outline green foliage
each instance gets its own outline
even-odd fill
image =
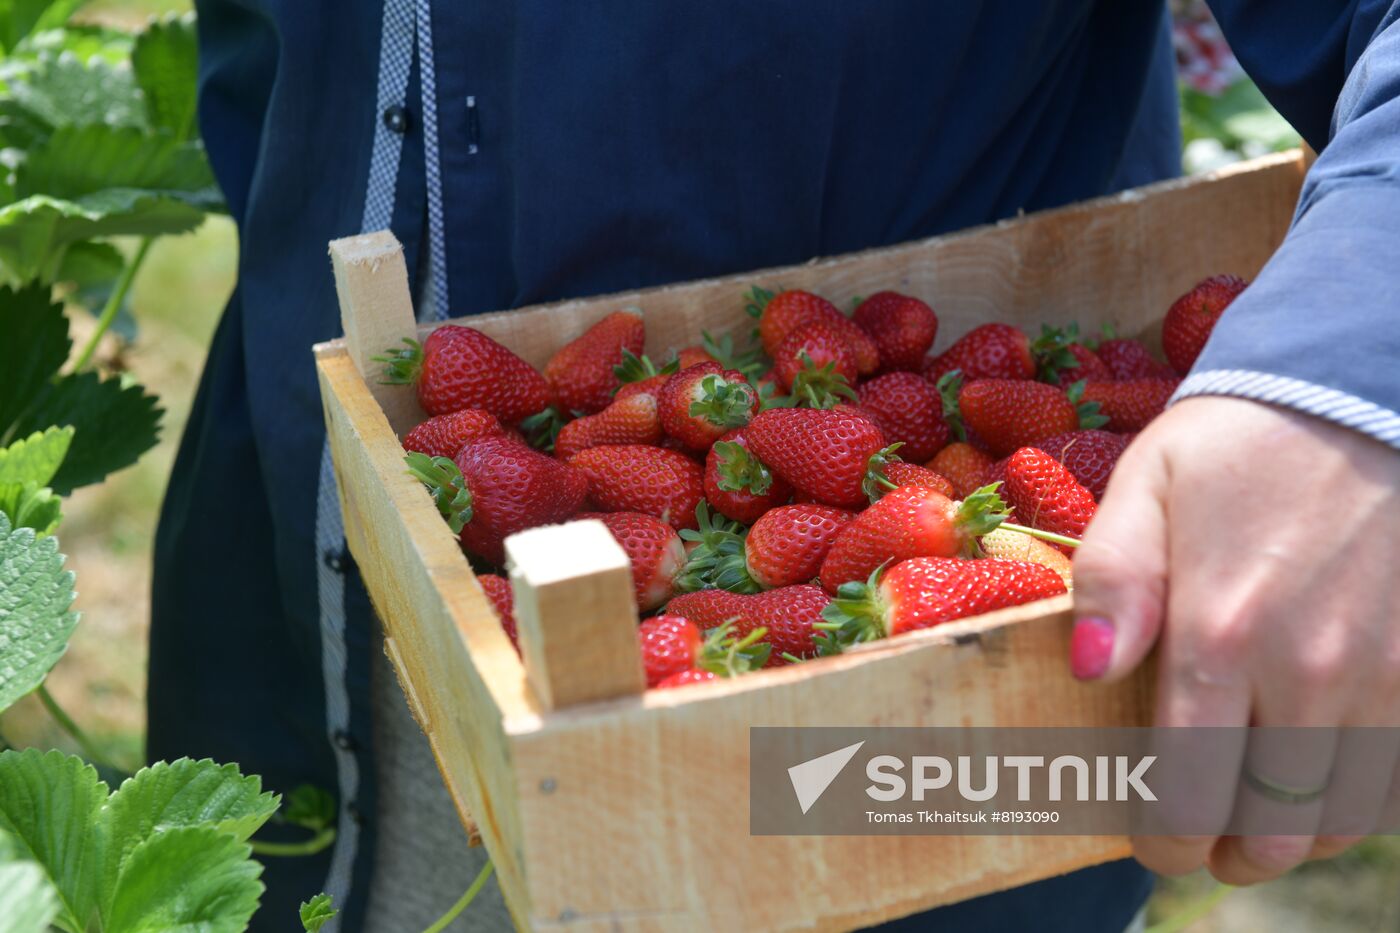
[[[61,25],[86,0],[0,0],[0,51],[9,51],[14,48],[33,31]]]
[[[73,435],[72,428],[52,428],[15,441],[7,448],[0,449],[0,512],[9,517],[12,527],[31,527],[40,537],[51,533],[61,518],[61,504],[48,485],[65,457]]]
[[[1203,138],[1217,139],[1227,149],[1239,151],[1252,144],[1268,151],[1279,151],[1297,146],[1300,140],[1299,135],[1273,108],[1255,84],[1246,78],[1237,81],[1217,97],[1184,87],[1181,92],[1181,105],[1183,136],[1186,143]]]
[[[339,913],[338,909],[332,906],[332,901],[329,895],[321,893],[300,905],[299,914],[304,930],[308,933],[319,933],[320,929],[331,919]]]
[[[320,831],[330,826],[335,822],[336,806],[334,797],[324,789],[304,783],[288,793],[281,817],[286,822],[315,831]]]
[[[0,933],[45,933],[58,911],[57,895],[40,866],[31,862],[0,862]]]
[[[150,126],[169,131],[177,141],[187,141],[195,135],[196,88],[198,64],[198,52],[193,16],[166,18],[153,24],[137,38],[131,59],[136,81],[142,90],[146,104],[147,120]]]
[[[72,933],[91,930],[106,933],[141,933],[184,928],[233,933],[244,928],[261,898],[260,868],[245,840],[277,809],[277,797],[262,792],[257,778],[241,776],[235,766],[185,759],[144,769],[111,794],[90,765],[55,751],[0,752],[0,828],[13,839],[12,852],[1,862],[37,865],[57,896],[56,924]]]
[[[64,559],[54,538],[39,538],[33,528],[13,527],[8,516],[0,513],[0,712],[37,687],[64,652],[79,615],[69,610],[75,597],[73,572],[63,570]]]

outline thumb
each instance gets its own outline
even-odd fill
[[[1116,680],[1128,674],[1147,654],[1158,637],[1165,615],[1168,546],[1166,510],[1168,474],[1162,447],[1148,436],[1129,448],[1114,471],[1113,478],[1073,560],[1075,625],[1071,643],[1071,671],[1079,680]]]

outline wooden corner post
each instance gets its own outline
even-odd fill
[[[402,247],[391,232],[380,231],[334,240],[329,245],[347,350],[357,369],[394,429],[400,433],[422,417],[411,386],[381,383],[383,364],[373,361],[374,357],[404,346],[403,340],[417,337],[416,324]]]
[[[549,709],[643,692],[645,683],[637,637],[637,618],[629,559],[604,525],[595,519],[527,530],[506,538],[505,545],[514,593],[514,608],[527,678],[543,706]]]

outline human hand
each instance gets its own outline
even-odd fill
[[[1139,665],[1160,637],[1156,726],[1398,726],[1400,720],[1400,453],[1354,431],[1299,413],[1237,398],[1201,397],[1181,401],[1150,425],[1126,451],[1074,561],[1076,618],[1071,664],[1080,679],[1119,679]],[[1320,823],[1328,803],[1377,816],[1398,798],[1393,769],[1376,768],[1373,750],[1365,768],[1347,766],[1347,756],[1331,747],[1300,756],[1294,748],[1257,751],[1251,743],[1249,758],[1221,756],[1193,781],[1201,796],[1199,805],[1224,820],[1234,807],[1308,807]],[[1147,866],[1166,875],[1186,872],[1205,864],[1220,881],[1244,885],[1276,877],[1309,858],[1332,856],[1357,841],[1358,836],[1138,837],[1134,855]],[[1259,780],[1283,788],[1330,789],[1313,800],[1286,801],[1258,791]]]

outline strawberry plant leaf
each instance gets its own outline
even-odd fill
[[[0,487],[10,484],[20,484],[31,481],[41,486],[46,485],[57,471],[67,452],[73,436],[72,428],[52,427],[43,432],[36,432],[25,438],[21,438],[0,450]]]
[[[286,822],[315,831],[319,831],[333,824],[336,816],[336,805],[334,797],[325,789],[309,784],[301,784],[288,793],[280,817]]]
[[[237,933],[245,929],[259,902],[264,885],[258,880],[263,868],[250,858],[251,848],[231,835],[209,826],[174,827],[154,834],[137,845],[127,857],[114,890],[110,912],[102,929],[107,933],[154,933],[173,930],[199,930],[205,933]]]
[[[17,424],[16,433],[25,434],[49,426],[71,426],[76,430],[68,454],[50,484],[61,495],[67,495],[75,488],[100,481],[108,474],[133,463],[158,440],[162,412],[155,397],[147,394],[140,385],[117,376],[102,379],[95,373],[86,372],[66,375],[44,385]]]
[[[29,528],[34,530],[37,536],[43,537],[52,533],[61,521],[62,515],[61,508],[62,500],[49,488],[30,482],[0,486],[0,512],[9,517],[13,528]]]
[[[60,306],[50,300],[48,288],[36,285],[17,291],[0,287],[0,443],[10,434],[9,429],[34,397],[63,364],[71,348],[67,321]]]
[[[144,95],[147,119],[151,127],[168,130],[176,140],[187,140],[197,135],[196,100],[198,53],[193,14],[181,17],[171,16],[154,22],[138,36],[132,52],[131,61],[136,81]]]
[[[33,143],[43,142],[55,128],[100,124],[125,127],[143,127],[146,119],[140,92],[129,68],[121,67],[100,57],[84,61],[73,53],[42,53],[31,66],[25,69],[22,80],[8,81],[9,105],[20,110],[49,131],[36,138]]]
[[[327,922],[338,914],[338,909],[333,906],[330,895],[321,893],[300,905],[299,916],[304,929],[308,933],[318,933]]]
[[[220,765],[208,759],[197,761],[186,758],[169,763],[158,762],[126,780],[111,796],[101,818],[99,831],[104,839],[100,882],[104,895],[102,914],[109,915],[119,878],[135,849],[153,835],[178,827],[203,826],[231,835],[240,842],[246,840],[278,809],[279,797],[262,791],[258,776],[243,776],[235,764]]]
[[[25,861],[0,862],[0,933],[44,933],[58,912],[59,907],[57,895],[41,867],[36,863]]]
[[[75,10],[87,0],[0,0],[0,51],[8,52],[16,47],[23,39],[34,31],[61,26]]]
[[[119,276],[125,265],[125,259],[120,250],[107,242],[77,242],[65,250],[54,281],[76,284],[80,290],[110,285]]]
[[[38,863],[55,889],[59,904],[56,922],[69,931],[85,931],[94,912],[97,898],[97,866],[92,826],[107,795],[107,787],[99,779],[95,769],[78,758],[57,751],[0,751],[0,829],[9,834],[19,858]]]
[[[200,144],[183,142],[165,134],[153,135],[132,127],[87,125],[59,127],[42,145],[31,150],[23,165],[16,172],[16,193],[22,198],[40,194],[76,201],[107,189],[136,189],[165,194],[202,208],[216,208],[222,203]]]
[[[0,712],[37,687],[63,654],[79,616],[69,608],[75,597],[73,572],[62,570],[65,559],[55,538],[39,538],[33,528],[13,527],[7,514],[0,514]]]

